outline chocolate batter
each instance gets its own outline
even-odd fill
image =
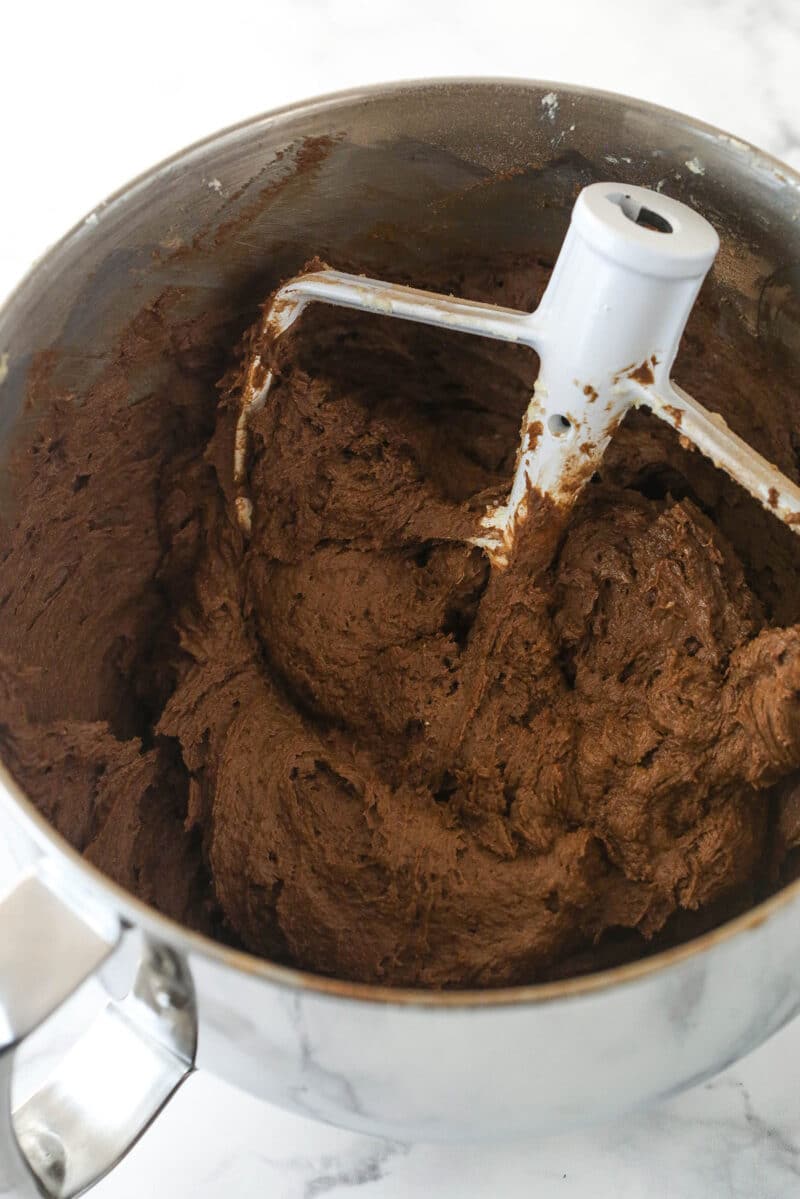
[[[347,979],[438,987],[503,985],[575,973],[645,953],[723,919],[777,884],[800,837],[796,777],[800,762],[800,542],[660,423],[639,412],[628,417],[557,547],[541,561],[547,511],[536,512],[507,572],[496,571],[465,540],[489,499],[505,491],[537,362],[529,351],[374,318],[314,308],[280,346],[278,383],[254,426],[252,539],[244,541],[233,512],[231,437],[238,390],[248,356],[269,353],[251,332],[216,398],[208,379],[218,377],[227,328],[179,324],[168,296],[125,334],[118,359],[81,399],[54,395],[17,466],[18,519],[2,531],[0,739],[5,760],[55,826],[104,871],[175,918],[269,957]],[[684,342],[675,377],[795,479],[800,393],[788,367],[775,366],[709,289]],[[414,282],[516,307],[532,307],[545,285],[546,266],[516,261]],[[130,402],[131,379],[152,354],[179,359],[186,388]]]

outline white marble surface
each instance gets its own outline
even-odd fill
[[[797,0],[526,0],[408,0],[392,6],[377,0],[230,0],[214,7],[150,0],[125,7],[75,0],[68,5],[11,3],[3,9],[0,105],[2,128],[0,296],[10,289],[32,260],[97,201],[152,162],[212,130],[263,109],[339,87],[394,78],[464,74],[528,76],[577,82],[635,94],[691,113],[749,139],[800,168],[800,5]],[[524,1144],[457,1149],[380,1143],[304,1121],[263,1106],[208,1077],[194,1077],[119,1170],[98,1188],[99,1199],[128,1199],[143,1194],[174,1199],[316,1199],[321,1196],[405,1199],[411,1196],[594,1199],[731,1197],[777,1199],[800,1194],[800,1023],[795,1023],[751,1057],[703,1087],[638,1116],[590,1131]],[[23,1085],[41,1073],[99,1000],[89,989],[36,1046]],[[11,875],[0,846],[0,888]]]

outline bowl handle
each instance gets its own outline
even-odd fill
[[[122,1001],[111,1001],[71,1049],[42,1088],[14,1112],[11,1097],[15,1054],[24,1040],[52,1014],[127,941],[139,935],[106,914],[91,913],[85,897],[66,895],[63,880],[52,880],[40,869],[33,869],[0,903],[0,1198],[70,1199],[92,1186],[122,1158],[193,1069],[197,1027],[193,984],[183,960],[165,945],[145,938],[132,989]]]

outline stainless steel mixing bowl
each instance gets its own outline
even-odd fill
[[[376,1134],[419,1139],[505,1136],[560,1128],[619,1112],[688,1086],[743,1055],[791,1018],[800,1006],[800,882],[745,915],[683,946],[639,962],[571,981],[499,991],[435,994],[347,984],[276,966],[189,933],[121,890],[81,859],[39,816],[8,772],[0,769],[0,814],[20,864],[20,882],[0,906],[0,1196],[17,1189],[63,1197],[91,1184],[118,1159],[192,1069],[204,1069],[297,1112]],[[415,274],[421,264],[479,244],[483,254],[536,249],[552,253],[561,242],[576,189],[604,176],[665,189],[709,215],[723,238],[715,273],[750,326],[800,352],[796,304],[800,285],[800,177],[736,139],[677,114],[621,97],[548,83],[469,80],[393,85],[311,101],[244,123],[180,154],[131,184],[74,230],[38,264],[0,314],[0,350],[8,352],[8,374],[0,389],[0,449],[24,438],[31,425],[22,408],[33,355],[43,348],[63,349],[62,382],[79,394],[127,321],[168,285],[181,285],[186,313],[219,308],[251,314],[254,303],[316,251],[378,275]],[[87,1032],[49,1084],[11,1117],[10,1087],[16,1046],[91,974],[99,974],[112,996],[107,1013]],[[166,387],[175,364],[165,360],[147,386]],[[7,482],[1,502],[14,505]]]

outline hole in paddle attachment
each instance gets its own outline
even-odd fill
[[[665,217],[643,205],[631,195],[625,194],[619,194],[608,197],[611,202],[617,205],[631,222],[650,231],[666,234],[672,234],[673,226]]]
[[[549,415],[547,423],[549,432],[556,437],[562,437],[572,430],[572,424],[570,420],[562,414],[556,413]]]

